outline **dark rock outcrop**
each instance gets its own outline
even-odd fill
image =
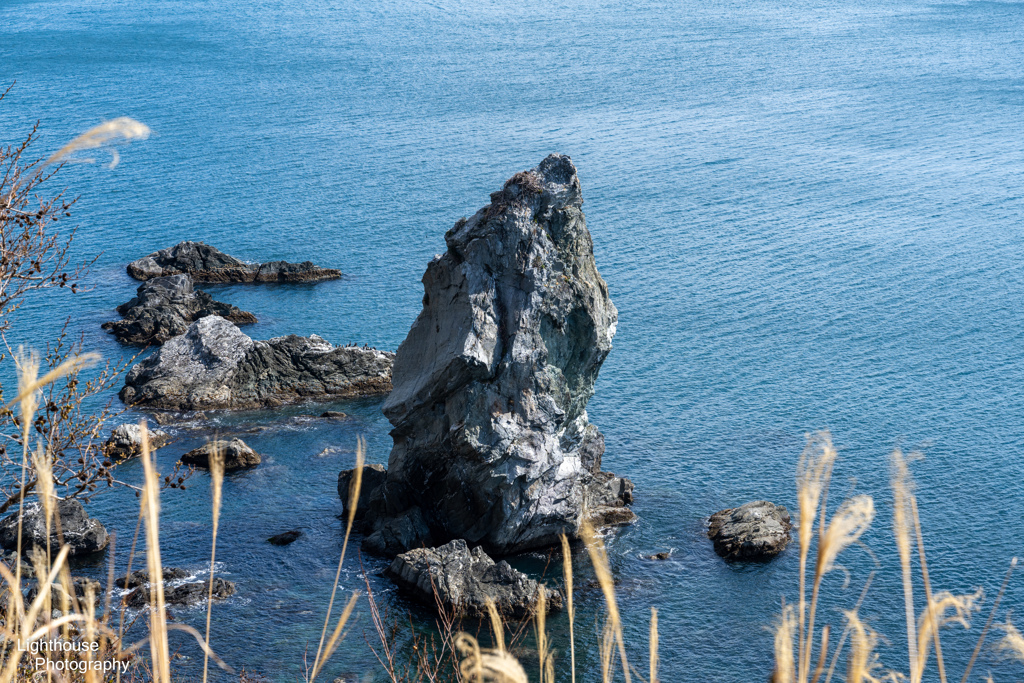
[[[319,267],[308,261],[297,264],[281,261],[275,261],[258,264],[248,264],[201,242],[186,241],[166,249],[160,250],[130,263],[127,268],[128,275],[138,280],[143,280],[179,274],[189,274],[195,281],[220,283],[313,282],[340,278],[340,270]]]
[[[339,411],[326,411],[321,413],[319,417],[326,419],[344,419],[348,417],[346,413]]]
[[[131,589],[141,587],[150,583],[148,570],[140,569],[118,578],[113,582],[117,587],[125,589]],[[191,575],[187,570],[169,567],[162,567],[162,574],[163,582],[167,582],[184,579]]]
[[[273,536],[267,539],[270,544],[277,546],[284,546],[292,543],[302,536],[302,532],[298,530],[291,530]]]
[[[111,331],[122,344],[162,344],[172,338],[185,333],[192,322],[206,316],[215,315],[239,325],[258,322],[255,316],[232,305],[215,301],[209,293],[194,289],[190,275],[180,274],[171,276],[154,278],[140,285],[137,290],[137,296],[117,308],[122,320],[103,323],[102,328]]]
[[[193,582],[164,588],[164,596],[165,604],[171,606],[187,606],[205,603],[209,592],[209,582]],[[124,602],[129,608],[140,609],[150,605],[150,586],[146,585],[135,589],[124,598]],[[213,598],[218,600],[227,598],[235,593],[236,587],[234,583],[214,576],[213,583]]]
[[[423,309],[397,353],[393,375],[394,389],[382,408],[394,428],[387,478],[367,517],[371,529],[366,548],[391,555],[432,540],[441,543],[459,537],[499,554],[559,543],[560,533],[576,534],[586,518],[591,486],[607,489],[607,482],[598,478],[605,440],[588,420],[586,407],[615,332],[618,315],[594,261],[592,243],[581,207],[583,200],[576,170],[568,156],[551,155],[533,170],[515,174],[472,219],[461,219],[446,234],[447,252],[431,261],[423,278]],[[625,508],[591,519],[624,523],[631,514]]]
[[[302,337],[291,335],[263,341],[254,341],[225,319],[217,316],[208,316],[191,324],[186,334],[173,338],[128,372],[120,396],[125,403],[150,408],[178,411],[269,407],[312,400],[326,401],[384,394],[391,390],[391,370],[394,354],[373,349],[334,346],[318,336]]]
[[[106,548],[109,542],[107,531],[98,520],[89,518],[83,505],[79,500],[73,498],[58,501],[55,517],[59,517],[60,528],[64,543],[70,546],[70,555],[82,555],[97,552]],[[45,551],[47,543],[45,516],[38,502],[25,502],[22,535],[22,552],[27,552],[34,547],[39,547]],[[0,522],[0,547],[9,550],[17,549],[18,529],[18,513],[16,512]],[[55,552],[62,547],[57,531],[57,519],[51,519],[50,549]]]
[[[512,567],[504,561],[495,562],[478,546],[470,550],[464,540],[458,539],[443,546],[432,548],[418,548],[398,555],[386,571],[398,584],[412,591],[421,599],[434,605],[436,594],[441,603],[458,617],[483,617],[487,615],[486,598],[493,600],[500,614],[508,618],[519,619],[529,618],[536,608],[539,590],[545,590],[546,606],[549,611],[562,608],[562,595],[556,591],[545,588]]]
[[[713,514],[709,521],[708,536],[713,542],[716,553],[723,558],[730,560],[756,560],[767,559],[781,552],[791,540],[790,533],[792,526],[789,513],[786,508],[767,501],[753,501],[736,508],[726,509]]]
[[[629,479],[617,477],[613,473],[603,472],[596,472],[587,490],[586,503],[586,514],[590,523],[597,527],[604,527],[628,525],[636,521],[637,517],[633,511],[627,506],[632,504],[634,485]]]
[[[223,454],[225,471],[229,471],[254,467],[260,464],[261,456],[241,440],[236,438],[229,441],[219,440],[209,442],[184,454],[181,458],[181,463],[204,469],[209,469],[212,456],[217,449]]]
[[[118,459],[126,459],[140,455],[142,451],[141,427],[137,424],[131,423],[126,423],[117,426],[103,445],[103,451],[107,456]],[[160,430],[147,430],[150,449],[155,450],[171,442],[171,438],[167,433]]]
[[[372,496],[384,482],[386,477],[386,469],[381,464],[366,464],[363,469],[360,491],[356,509],[356,515],[359,519],[364,516],[368,508]],[[348,469],[340,472],[338,478],[338,494],[341,499],[346,513],[348,512],[348,504],[350,495],[349,489],[355,469]]]

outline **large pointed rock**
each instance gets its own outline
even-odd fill
[[[384,394],[391,389],[392,353],[356,347],[335,347],[319,336],[301,337],[293,335],[255,342],[222,316],[208,316],[191,324],[186,334],[173,338],[128,372],[119,397],[127,404],[166,410],[194,410],[256,408],[308,401],[323,401]]]
[[[615,332],[617,313],[595,264],[591,239],[583,216],[580,184],[569,156],[551,155],[533,170],[515,174],[472,219],[461,219],[446,234],[447,252],[431,261],[423,278],[423,308],[398,351],[393,372],[394,388],[382,409],[392,424],[393,445],[385,484],[376,491],[368,513],[368,549],[390,554],[460,538],[498,554],[557,543],[561,533],[576,534],[588,513],[589,490],[599,471],[605,444],[599,430],[588,422],[586,407]],[[610,501],[600,493],[601,507],[619,507],[628,500]],[[632,489],[600,482],[602,491]]]

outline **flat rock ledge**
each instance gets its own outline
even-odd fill
[[[226,303],[215,301],[209,293],[194,289],[192,278],[185,274],[150,279],[138,287],[136,296],[116,309],[122,320],[103,323],[102,328],[112,332],[120,342],[125,344],[158,345],[185,333],[192,322],[208,315],[217,315],[237,325],[257,323],[257,318],[253,314]]]
[[[154,278],[180,274],[190,275],[195,281],[217,283],[258,283],[281,282],[290,283],[313,282],[341,278],[340,270],[319,267],[308,261],[296,264],[283,261],[274,261],[257,264],[251,264],[226,254],[215,248],[201,242],[185,241],[172,247],[160,250],[130,263],[127,267],[128,274],[136,280],[149,280]]]
[[[419,548],[397,555],[386,572],[399,585],[413,592],[418,598],[435,605],[435,596],[445,608],[453,611],[456,617],[487,617],[486,599],[492,599],[503,617],[519,620],[529,618],[536,609],[540,590],[545,590],[547,611],[562,609],[562,597],[559,592],[546,588],[514,569],[505,561],[495,562],[478,546],[470,550],[465,540],[457,539],[445,545],[434,548]]]
[[[447,251],[430,262],[423,277],[423,308],[396,354],[392,391],[383,406],[394,439],[386,479],[369,503],[367,549],[388,554],[463,539],[498,556],[558,544],[561,534],[576,535],[587,518],[606,524],[629,523],[635,517],[626,506],[632,501],[632,485],[617,477],[620,496],[606,497],[608,483],[600,472],[605,439],[586,413],[601,366],[611,349],[618,315],[594,260],[592,241],[582,209],[583,197],[576,169],[568,156],[551,154],[532,170],[516,173],[473,217],[460,219],[445,235]]]
[[[709,521],[708,536],[713,542],[716,553],[727,560],[765,560],[777,555],[788,545],[791,539],[790,532],[792,525],[789,513],[786,508],[767,501],[753,501],[738,507],[719,511],[712,515]]]
[[[256,342],[220,316],[207,316],[191,324],[185,334],[172,339],[129,371],[119,396],[126,404],[152,409],[182,411],[217,409],[245,409],[271,407],[308,401],[328,401],[386,394],[392,389],[391,372],[394,353],[352,346],[335,347],[317,335],[306,337],[292,335]]]
[[[139,424],[127,423],[117,426],[103,445],[103,451],[106,456],[121,460],[139,456],[142,452],[142,443],[141,428]],[[153,429],[148,430],[149,447],[152,451],[164,446],[171,442],[171,437],[164,431]]]
[[[223,454],[225,471],[230,471],[255,467],[261,463],[262,457],[240,439],[235,438],[229,441],[223,440],[217,440],[209,442],[184,454],[180,459],[183,464],[209,470],[213,454],[217,451]]]
[[[107,531],[97,519],[89,518],[83,505],[79,500],[73,498],[58,501],[56,513],[59,518],[61,534],[64,542],[70,546],[70,555],[83,555],[97,552],[106,548],[109,542]],[[37,546],[45,551],[47,546],[45,516],[38,502],[25,502],[22,526],[22,550],[24,554]],[[17,549],[18,533],[18,511],[0,521],[0,546],[7,550]],[[50,549],[55,552],[61,548],[61,542],[56,529],[56,520],[51,520]]]

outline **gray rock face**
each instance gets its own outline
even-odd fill
[[[368,508],[371,497],[384,482],[386,477],[386,469],[380,464],[368,464],[364,465],[359,496],[356,509],[356,516],[362,518]],[[348,512],[349,490],[355,470],[350,469],[339,472],[338,480],[338,492],[343,504],[346,513]]]
[[[392,353],[356,347],[335,347],[318,336],[300,337],[293,335],[255,342],[226,319],[209,315],[191,324],[185,334],[174,338],[128,372],[120,397],[126,404],[176,411],[270,407],[303,401],[328,400],[385,394],[391,389]]]
[[[452,609],[457,617],[483,617],[487,615],[486,598],[493,600],[500,614],[509,618],[522,619],[530,617],[537,606],[539,590],[545,590],[547,611],[561,609],[562,595],[556,591],[542,587],[535,581],[514,569],[505,561],[494,562],[478,545],[471,552],[464,540],[458,539],[440,547],[414,549],[399,555],[394,559],[387,572],[398,584],[414,592],[420,598],[434,605],[436,596],[447,609]]]
[[[70,555],[83,555],[103,550],[108,544],[109,540],[106,530],[98,520],[89,518],[82,503],[76,499],[58,500],[55,518],[59,516],[60,527],[64,542],[70,546]],[[45,550],[47,545],[46,527],[43,512],[38,502],[26,502],[22,526],[22,551],[27,552],[35,546]],[[9,550],[17,549],[18,529],[18,513],[16,512],[0,522],[0,547]],[[61,549],[61,542],[56,529],[57,519],[52,519],[51,523],[50,548],[54,551]]]
[[[232,282],[247,283],[278,282],[312,282],[339,278],[342,274],[338,270],[319,267],[308,261],[297,264],[280,261],[275,261],[258,264],[248,264],[201,242],[186,241],[166,249],[160,250],[130,263],[127,268],[128,274],[135,279],[142,280],[185,273],[192,276],[194,280],[204,282]]]
[[[181,463],[209,470],[209,464],[214,452],[218,449],[224,456],[225,471],[229,471],[254,467],[260,464],[261,456],[241,440],[236,438],[230,441],[218,440],[207,443],[184,454],[181,458]]]
[[[104,453],[108,456],[119,459],[126,459],[140,455],[142,451],[141,427],[137,424],[131,423],[126,423],[117,426],[103,446]],[[152,451],[170,443],[171,438],[165,431],[148,429],[149,445]]]
[[[254,315],[229,304],[215,301],[209,293],[194,289],[190,275],[180,274],[152,279],[137,287],[137,296],[117,308],[122,320],[104,323],[101,327],[113,333],[122,344],[161,344],[174,337],[185,333],[190,323],[200,318],[210,315],[220,316],[238,325],[255,323],[258,319]]]
[[[767,559],[781,552],[791,540],[790,533],[792,526],[789,514],[786,508],[767,501],[753,501],[736,508],[719,511],[710,517],[708,535],[713,542],[716,553],[723,558],[731,560],[750,560]]]
[[[446,234],[447,252],[431,261],[423,278],[423,309],[396,355],[393,390],[382,408],[395,429],[386,482],[370,510],[367,548],[386,553],[401,552],[400,539],[443,542],[459,537],[499,554],[558,543],[560,533],[576,534],[587,514],[588,492],[599,470],[605,442],[597,428],[588,422],[586,407],[615,332],[618,315],[594,261],[592,244],[581,207],[583,200],[576,170],[568,156],[551,155],[533,170],[516,174],[469,220],[461,219]]]

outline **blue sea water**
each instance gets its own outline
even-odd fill
[[[986,611],[1012,556],[1024,553],[1024,235],[1024,2],[653,2],[375,2],[0,0],[0,84],[18,83],[0,106],[0,143],[18,142],[38,118],[40,157],[105,118],[130,115],[153,128],[153,138],[123,149],[120,166],[70,165],[55,182],[77,196],[75,256],[99,256],[83,293],[35,297],[18,313],[10,344],[43,345],[67,316],[88,347],[113,360],[132,354],[98,328],[138,285],[124,274],[125,262],[185,239],[204,240],[244,259],[305,261],[342,268],[343,280],[307,286],[217,286],[214,295],[257,314],[254,338],[294,333],[396,349],[420,308],[422,272],[454,220],[477,210],[504,179],[555,151],[571,155],[579,170],[598,264],[621,315],[615,347],[604,366],[589,413],[607,437],[606,467],[636,482],[638,523],[609,541],[633,663],[644,670],[649,608],[659,609],[662,681],[765,681],[772,666],[772,619],[797,593],[797,556],[791,549],[769,565],[727,565],[715,556],[703,532],[709,513],[760,497],[795,507],[794,469],[807,431],[828,427],[842,449],[831,497],[868,492],[880,510],[872,529],[826,580],[820,619],[836,625],[874,574],[860,613],[883,634],[882,663],[907,670],[901,584],[891,529],[888,453],[897,446],[925,453],[914,466],[933,585],[958,592],[986,588]],[[213,647],[230,663],[279,681],[299,680],[306,650],[315,651],[341,545],[336,473],[353,462],[356,437],[367,437],[370,461],[386,462],[391,440],[377,401],[337,404],[354,419],[325,425],[297,417],[309,408],[215,417],[213,429],[240,434],[266,458],[256,470],[228,476],[217,556],[219,573],[237,582],[239,595],[215,606]],[[208,480],[198,474],[187,490],[163,495],[163,561],[203,573],[210,541]],[[364,601],[351,632],[321,679],[382,676],[363,636],[374,637]],[[596,680],[601,595],[587,584],[586,560],[580,556],[578,638],[581,679]],[[119,533],[115,555],[123,568],[136,520],[135,496],[117,490],[95,500],[94,513]],[[362,557],[370,585],[392,615],[428,628],[432,619],[378,576],[385,563]],[[954,626],[943,637],[949,675],[960,677],[987,610],[969,632]],[[1010,681],[1023,670],[992,650],[993,635],[976,669]],[[158,454],[164,468],[210,432],[177,430],[178,441]],[[565,615],[552,623],[560,680],[568,680]],[[184,674],[202,670],[197,647],[174,633]],[[346,592],[364,585],[354,544],[340,582]],[[264,538],[298,526],[306,536],[287,548],[271,547]],[[518,563],[555,581],[560,573],[538,554]],[[1016,577],[1003,606],[1021,612],[1024,577]],[[205,613],[185,610],[177,618],[200,627]],[[671,560],[651,563],[642,556],[670,548]],[[138,482],[141,468],[130,462],[121,476]],[[102,559],[81,572],[105,575]]]

